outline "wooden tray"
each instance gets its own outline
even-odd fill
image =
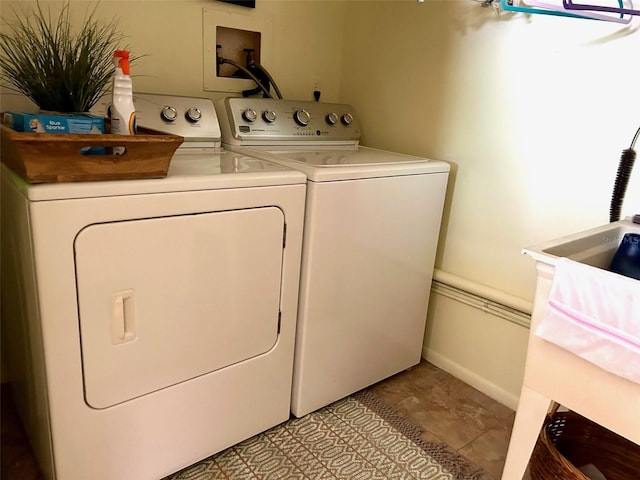
[[[168,134],[139,126],[138,134],[133,136],[105,134],[55,134],[18,132],[1,123],[1,161],[30,183],[64,182],[161,178],[166,176],[173,155],[184,139],[180,136]],[[104,147],[107,154],[81,154],[84,147]],[[111,155],[112,147],[124,146],[126,150],[123,155]]]

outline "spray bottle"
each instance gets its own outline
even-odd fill
[[[132,82],[130,77],[129,52],[125,50],[116,50],[113,57],[115,69],[113,78],[112,99],[110,111],[111,115],[111,133],[121,135],[134,135],[136,132],[136,118],[132,92]],[[114,147],[112,152],[116,155],[120,155],[124,153],[125,147]]]

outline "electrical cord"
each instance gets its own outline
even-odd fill
[[[633,139],[629,148],[632,149],[636,148],[635,147],[635,144],[638,139],[638,138],[640,135],[640,127],[639,127],[635,134]]]

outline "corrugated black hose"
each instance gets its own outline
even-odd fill
[[[636,153],[634,147],[640,133],[640,127],[634,137],[629,148],[624,150],[623,151],[621,156],[615,181],[610,206],[610,216],[609,221],[614,222],[620,220],[621,209],[629,180],[633,167],[636,156]]]

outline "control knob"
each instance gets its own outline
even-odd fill
[[[336,125],[339,119],[337,114],[333,112],[330,112],[332,113],[327,114],[326,119],[327,123],[330,125]]]
[[[276,119],[277,118],[276,114],[273,110],[269,109],[265,111],[264,111],[262,115],[263,119],[267,122],[269,123],[273,123]]]
[[[354,119],[352,114],[350,113],[346,113],[342,115],[341,120],[343,124],[348,126],[351,125]]]
[[[246,121],[250,122],[254,122],[257,118],[257,114],[256,111],[250,108],[248,108],[244,110],[242,114],[242,118]]]
[[[295,112],[294,117],[295,122],[299,125],[302,126],[306,126],[309,124],[311,117],[308,111],[304,109]]]
[[[177,113],[176,109],[170,106],[165,106],[161,111],[161,118],[166,121],[171,122],[175,121],[177,117]]]
[[[186,120],[190,122],[195,123],[202,119],[202,114],[200,110],[195,107],[191,107],[186,111],[185,116]]]

